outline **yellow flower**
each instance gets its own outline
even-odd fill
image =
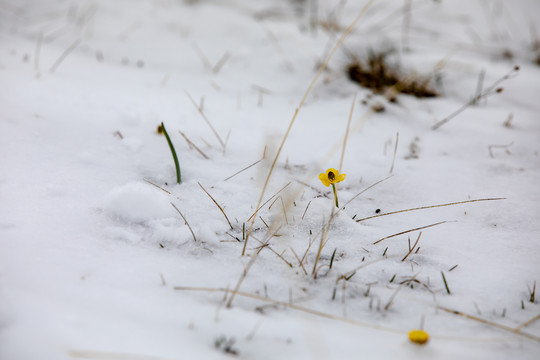
[[[429,338],[429,337],[428,333],[422,330],[413,330],[409,332],[408,336],[411,342],[416,343],[414,344],[422,345],[428,342]]]
[[[339,171],[335,169],[331,168],[330,168],[325,172],[327,173],[323,173],[319,174],[319,178],[322,182],[324,186],[328,187],[331,185],[329,184],[334,184],[340,182],[344,180],[346,176],[346,174],[339,174]]]

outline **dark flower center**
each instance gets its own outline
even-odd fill
[[[332,181],[335,180],[335,174],[331,171],[329,172],[328,173],[328,179]]]

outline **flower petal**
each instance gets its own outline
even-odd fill
[[[319,173],[319,178],[323,184],[324,186],[329,187],[330,185],[330,183],[326,174],[325,173],[321,173],[320,175]]]
[[[346,174],[339,174],[336,178],[336,182],[340,182],[345,180]]]
[[[333,168],[330,168],[326,170],[326,176],[327,174],[328,176],[329,172],[333,172],[336,176],[339,175],[339,171]]]

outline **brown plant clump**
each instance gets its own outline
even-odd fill
[[[404,76],[387,63],[386,59],[387,53],[382,52],[377,54],[371,53],[366,65],[357,60],[348,65],[346,70],[350,80],[357,83],[363,87],[371,89],[376,94],[384,93],[387,89],[392,88],[398,93],[412,95],[418,98],[435,97],[439,94],[430,86],[431,78],[422,78],[418,76]]]

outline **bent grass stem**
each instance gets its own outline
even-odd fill
[[[180,184],[181,182],[181,172],[179,163],[177,155],[173,144],[172,143],[167,131],[165,127],[163,122],[162,121],[161,126],[161,127],[165,136],[170,149],[174,160],[176,171],[177,179],[177,183]]]

